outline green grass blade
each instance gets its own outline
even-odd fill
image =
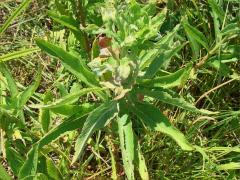
[[[76,162],[77,159],[82,155],[84,148],[86,145],[87,141],[94,132],[100,129],[105,127],[116,115],[118,111],[117,104],[116,100],[111,102],[107,102],[95,109],[88,117],[85,122],[82,130],[81,133],[77,139],[75,146],[75,153],[72,162]]]
[[[29,48],[31,49],[27,49],[19,51],[14,52],[0,56],[0,62],[3,62],[18,58],[26,56],[35,52],[37,52],[41,50],[38,48]]]
[[[31,1],[32,0],[27,0],[23,1],[19,7],[15,10],[7,20],[2,26],[0,29],[0,37],[2,34],[9,26],[17,17],[21,12],[27,8]]]
[[[190,151],[194,150],[193,146],[189,143],[183,134],[179,130],[172,126],[169,120],[155,107],[147,103],[143,103],[135,102],[131,109],[133,110],[133,114],[134,113],[149,127],[153,130],[162,132],[163,133],[169,136],[174,140],[175,140],[178,145],[184,150]]]

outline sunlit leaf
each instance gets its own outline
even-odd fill
[[[136,145],[134,141],[134,136],[132,128],[132,124],[129,118],[128,119],[128,115],[125,115],[118,119],[118,130],[120,142],[121,149],[124,167],[125,172],[127,177],[129,180],[133,180],[135,179],[134,172],[134,157],[136,156],[135,153],[134,149],[138,148],[133,146],[137,146]]]
[[[184,28],[189,37],[193,38],[195,40],[205,48],[207,49],[205,50],[209,50],[209,47],[207,38],[196,28],[190,25],[189,23],[185,22],[184,21],[183,26]]]
[[[32,176],[36,175],[37,171],[38,157],[38,144],[35,144],[31,150],[29,152],[27,156],[27,158],[24,163],[20,170],[18,175],[19,179],[22,179],[28,176]]]
[[[188,78],[189,78],[192,67],[192,66],[190,63],[188,66],[177,71],[169,75],[158,77],[157,77],[153,79],[144,79],[138,80],[139,84],[142,86],[149,87],[154,88],[152,87],[157,87],[170,88],[184,85]]]
[[[132,107],[133,112],[149,127],[153,130],[162,132],[163,133],[169,136],[174,140],[175,140],[180,147],[184,150],[190,151],[194,150],[193,146],[189,143],[183,134],[171,124],[169,120],[162,114],[160,110],[153,106],[147,103],[143,103],[135,102],[133,106]]]
[[[105,127],[116,115],[118,111],[117,104],[116,100],[111,102],[107,102],[103,104],[97,108],[90,114],[86,120],[82,129],[81,133],[77,139],[75,146],[75,153],[72,162],[74,162],[82,155],[84,148],[86,145],[87,141],[94,132],[100,129]]]

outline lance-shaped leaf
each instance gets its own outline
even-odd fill
[[[27,156],[27,158],[24,163],[19,172],[18,177],[19,179],[23,179],[28,176],[32,176],[36,175],[37,170],[38,158],[38,144],[35,144],[31,150],[29,152]]]
[[[37,39],[36,42],[39,47],[51,55],[60,59],[65,68],[81,80],[88,85],[92,87],[94,86],[98,86],[99,84],[97,80],[95,75],[90,71],[86,65],[85,65],[83,60],[76,57],[68,52],[57,46],[43,40],[39,39]]]
[[[209,47],[207,39],[199,30],[189,24],[188,22],[184,22],[183,25],[184,28],[188,36],[195,40],[204,47],[207,49],[205,50],[209,50]]]
[[[53,20],[70,29],[70,30],[74,35],[76,38],[80,43],[81,44],[85,46],[87,45],[84,42],[84,36],[82,30],[80,28],[80,23],[72,17],[71,16],[61,15],[55,13],[51,11],[49,11],[48,14]]]
[[[9,90],[12,98],[15,98],[18,94],[19,92],[15,81],[11,74],[11,73],[6,64],[2,63],[0,63],[0,72],[3,73],[3,74],[5,77],[7,81]]]
[[[70,105],[66,104],[58,107],[56,108],[51,108],[51,112],[68,117],[69,117],[77,113],[81,113],[82,111],[82,113],[89,109],[90,108],[95,109],[93,108],[97,106],[96,105],[87,103],[83,103],[85,104],[77,105]]]
[[[65,119],[62,123],[55,127],[46,134],[38,141],[39,145],[39,148],[41,148],[49,143],[53,141],[64,134],[65,133],[69,131],[72,131],[76,129],[82,128],[86,119],[88,114],[93,110],[93,109],[92,105],[88,110],[86,109],[85,108],[84,112],[80,112],[75,114],[70,117]]]
[[[148,66],[151,62],[160,57],[160,54],[163,52],[160,50],[165,49],[171,49],[170,44],[175,36],[177,31],[178,31],[180,26],[178,24],[173,30],[159,40],[155,45],[154,49],[149,49],[141,53],[140,57],[138,58],[141,60],[140,63],[140,68],[141,70]]]
[[[81,156],[85,146],[86,146],[87,141],[91,136],[94,132],[105,127],[116,115],[118,111],[117,104],[117,102],[115,101],[110,101],[112,102],[107,102],[100,106],[90,113],[90,114],[86,120],[82,129],[81,133],[77,139],[75,146],[75,153],[72,162],[74,162]]]
[[[227,25],[222,29],[221,34],[224,35],[235,34],[239,34],[240,32],[240,28],[239,23],[231,23]]]
[[[137,149],[134,150],[138,152],[136,152],[137,154],[137,158],[135,160],[135,162],[134,162],[138,170],[140,177],[144,180],[149,180],[149,176],[148,171],[144,157],[141,151],[141,146],[139,142],[137,141],[136,136],[135,134],[135,140],[134,138],[136,145],[137,143]]]
[[[63,179],[61,176],[61,174],[59,170],[55,164],[54,163],[52,159],[48,158],[47,157],[46,162],[47,170],[48,174],[51,178],[55,180],[62,179]]]
[[[19,172],[19,171],[22,166],[24,162],[24,160],[22,156],[21,157],[20,153],[15,150],[9,142],[6,142],[5,145],[6,152],[6,156],[8,163],[9,167],[11,167],[11,169],[13,172],[15,176],[17,176]]]
[[[40,108],[47,109],[58,108],[67,104],[73,103],[71,102],[75,100],[78,98],[88,93],[93,92],[97,92],[103,89],[99,88],[84,88],[86,89],[82,89],[77,92],[72,93],[67,95],[60,99],[59,99],[56,101],[50,104],[46,105],[39,104],[35,105],[31,105],[32,108]]]
[[[169,75],[158,77],[157,77],[153,79],[140,79],[136,82],[138,82],[140,86],[151,87],[157,87],[170,88],[184,85],[188,78],[189,78],[192,67],[192,64],[189,64],[188,66],[173,73]]]
[[[78,113],[67,119],[56,127],[50,131],[35,144],[31,149],[28,154],[30,154],[37,151],[43,147],[44,146],[50,143],[56,139],[61,136],[65,133],[82,127],[86,118],[86,114],[90,113],[84,112],[86,113]],[[23,164],[27,164],[22,166],[21,170],[22,171],[18,174],[25,177],[30,175],[26,175],[31,171],[25,166],[35,166],[35,161],[32,161],[32,165],[31,162],[26,163],[26,162]],[[89,109],[90,112],[93,109]]]
[[[134,136],[132,128],[132,124],[129,118],[128,119],[128,115],[125,115],[118,119],[118,130],[120,142],[121,149],[123,162],[124,168],[126,175],[129,180],[133,180],[135,179],[134,172],[134,157],[136,156],[134,150],[137,148],[133,146],[137,145],[134,142]]]
[[[41,123],[43,131],[46,132],[48,132],[49,128],[49,127],[51,123],[50,120],[51,122],[50,111],[47,109],[40,109],[39,112],[39,122]],[[50,101],[52,100],[53,96],[51,92],[52,91],[48,91],[44,94],[43,103],[46,104]]]
[[[138,88],[136,91],[136,93],[138,93],[155,98],[167,104],[168,104],[179,107],[186,110],[198,113],[210,114],[214,113],[209,111],[196,108],[194,105],[188,102],[182,97],[173,91],[168,89],[160,88],[156,88],[152,90],[148,89]]]
[[[160,110],[153,106],[147,103],[143,103],[135,102],[134,103],[132,106],[132,111],[149,127],[153,130],[159,131],[169,136],[174,140],[175,140],[178,145],[184,150],[190,151],[194,150],[193,146],[188,142],[183,133],[182,133],[172,125],[168,119],[162,114]]]
[[[63,15],[59,15],[51,11],[49,11],[48,14],[53,20],[59,23],[64,26],[65,26],[70,29],[75,31],[79,31],[80,23],[78,22],[73,18],[69,16]]]
[[[210,6],[211,7],[213,12],[217,15],[220,21],[223,22],[224,20],[224,14],[225,14],[223,10],[221,8],[217,3],[216,0],[208,0],[208,2]]]
[[[149,179],[149,177],[147,169],[143,155],[142,156],[140,145],[137,140],[137,136],[134,133],[133,129],[132,128],[132,123],[128,117],[129,116],[125,114],[120,118],[118,120],[118,128],[120,143],[123,161],[125,173],[126,173],[128,179],[135,179],[134,171],[138,170],[139,174],[142,179],[147,180]]]
[[[156,58],[152,61],[147,70],[144,76],[144,78],[151,78],[158,72],[159,68],[161,68],[162,65],[169,61],[170,61],[170,59],[178,53],[185,45],[186,44],[182,44],[178,46],[173,48],[171,46],[171,50],[170,48],[168,49],[167,47],[166,51],[164,50],[159,54],[158,58]]]
[[[20,128],[24,127],[24,124],[19,119],[14,116],[8,111],[0,107],[0,128],[7,132],[8,132],[8,130],[15,126],[18,127],[22,127]]]

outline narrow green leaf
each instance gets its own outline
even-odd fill
[[[155,107],[147,103],[144,103],[134,102],[134,104],[132,107],[133,112],[149,127],[153,130],[159,131],[169,136],[176,141],[179,146],[184,150],[190,151],[194,150],[193,146],[187,141],[185,137],[179,130],[172,126],[168,119]]]
[[[236,162],[230,162],[230,163],[219,165],[217,167],[218,170],[229,170],[240,169],[240,163]]]
[[[31,150],[29,152],[27,156],[27,158],[24,163],[19,172],[18,178],[21,179],[22,179],[28,176],[32,176],[36,175],[37,170],[38,158],[38,144],[35,144]]]
[[[49,158],[47,158],[46,161],[48,175],[53,179],[56,180],[62,179],[61,175],[60,174],[59,170],[55,165],[53,161]]]
[[[173,73],[169,75],[158,77],[157,77],[153,79],[140,79],[136,82],[138,82],[140,86],[151,87],[157,87],[170,88],[184,85],[188,78],[189,78],[191,70],[192,70],[192,64],[189,64],[188,66]]]
[[[190,46],[192,50],[193,61],[194,60],[195,60],[199,57],[200,51],[200,46],[198,42],[191,36],[188,34],[187,33],[187,37],[189,41]]]
[[[208,0],[208,2],[211,7],[213,12],[216,13],[220,21],[223,22],[224,18],[224,14],[225,14],[223,10],[221,8],[217,3],[216,0]]]
[[[0,29],[0,37],[2,34],[9,26],[18,16],[21,12],[27,8],[31,1],[32,0],[24,0],[20,5],[11,15],[2,26]]]
[[[48,132],[50,124],[51,117],[50,116],[50,111],[47,109],[40,109],[39,112],[39,121],[41,122],[42,128],[44,132]],[[44,104],[46,104],[50,101],[51,101],[53,97],[51,91],[47,91],[44,96],[43,101]]]
[[[85,104],[77,105],[68,105],[68,104],[60,106],[56,108],[52,108],[50,109],[52,113],[63,115],[69,117],[77,113],[85,112],[87,109],[87,112],[90,108],[94,109],[95,105],[87,103],[83,103]]]
[[[41,50],[38,48],[30,48],[28,49],[27,49],[19,51],[12,52],[4,55],[0,56],[0,62],[3,62],[18,58],[26,56],[35,52],[37,52]]]
[[[223,28],[223,30],[221,32],[222,35],[236,34],[240,34],[240,24],[238,23],[231,23],[229,24]]]
[[[123,162],[125,172],[128,180],[133,180],[135,179],[134,172],[134,157],[136,156],[135,153],[134,149],[136,149],[136,147],[134,147],[134,136],[132,128],[132,124],[129,118],[128,119],[128,115],[123,115],[122,117],[118,119],[118,130],[120,142],[121,149]]]
[[[8,132],[9,129],[15,126],[18,127],[24,127],[24,125],[19,119],[14,116],[8,111],[0,107],[0,128],[7,132]]]
[[[207,51],[209,51],[209,47],[208,42],[205,36],[197,29],[189,24],[190,23],[184,22],[183,25],[184,28],[189,37],[193,38],[195,40],[199,43],[204,47],[205,47]]]
[[[11,73],[8,68],[7,65],[3,64],[5,63],[0,63],[0,72],[2,72],[5,77],[7,81],[9,90],[12,98],[15,98],[18,94],[19,92],[17,87],[16,82],[12,76]]]
[[[18,102],[18,108],[21,109],[22,109],[24,105],[26,105],[27,102],[31,97],[37,89],[39,85],[41,80],[42,71],[42,67],[40,64],[38,70],[36,77],[34,78],[35,80],[35,82],[34,82],[19,95]]]
[[[137,158],[134,163],[135,163],[136,166],[139,172],[140,176],[143,180],[149,180],[149,176],[145,160],[143,155],[141,151],[141,146],[139,142],[135,142],[137,145],[136,154],[137,152]],[[135,136],[135,141],[137,141],[136,137]]]
[[[2,165],[1,163],[0,165],[0,172],[1,176],[0,179],[5,180],[11,180],[12,179],[5,169]]]
[[[138,93],[155,98],[167,104],[168,104],[179,107],[186,110],[198,113],[210,114],[212,113],[205,110],[197,109],[195,106],[188,102],[182,97],[178,95],[178,94],[171,90],[162,88],[153,89],[153,90],[139,88],[139,89],[136,90],[136,93]]]
[[[72,93],[67,95],[60,99],[59,99],[56,101],[48,105],[36,104],[38,105],[31,105],[32,108],[38,108],[49,109],[61,107],[65,105],[70,103],[77,98],[78,98],[88,93],[92,92],[96,92],[102,90],[102,88],[84,88],[86,89],[82,89],[77,92]]]
[[[25,177],[23,180],[49,180],[49,177],[46,175],[42,173],[36,173],[36,175],[33,175]]]
[[[149,66],[149,64],[157,58],[159,58],[159,57],[162,52],[161,50],[164,49],[171,49],[170,44],[175,36],[177,31],[178,31],[180,26],[178,24],[174,29],[162,38],[155,44],[155,48],[154,49],[150,49],[144,52],[140,55],[140,68],[141,70],[148,66]]]
[[[164,49],[163,52],[159,54],[158,58],[155,58],[151,63],[146,72],[144,76],[144,78],[151,78],[158,72],[159,68],[161,68],[162,65],[167,62],[171,60],[170,59],[178,53],[185,45],[186,44],[181,44],[183,45],[180,45],[176,47],[172,48],[172,46],[170,50],[166,49],[166,52]]]
[[[82,155],[84,148],[86,145],[87,141],[94,132],[100,129],[105,127],[116,115],[118,111],[117,104],[117,102],[115,101],[110,101],[112,102],[107,102],[102,105],[94,110],[95,111],[92,111],[86,120],[86,122],[85,122],[82,130],[81,133],[77,139],[75,146],[75,153],[72,162],[74,162]]]
[[[18,153],[15,149],[14,150],[11,146],[9,142],[6,142],[5,146],[6,152],[6,156],[8,163],[8,164],[11,168],[11,169],[16,177],[18,175],[19,171],[22,166],[24,162],[24,160],[21,156],[19,152]]]
[[[36,42],[39,47],[51,55],[60,59],[65,68],[72,73],[81,80],[88,85],[92,87],[95,86],[99,86],[99,83],[96,78],[95,74],[92,73],[84,63],[83,60],[78,58],[71,54],[67,52],[61,48],[57,46],[40,39],[36,39]]]
[[[46,134],[38,141],[39,145],[39,149],[61,136],[65,133],[69,131],[72,131],[79,128],[82,128],[84,123],[87,116],[92,110],[92,108],[89,108],[88,112],[86,109],[84,113],[77,113],[74,115],[66,119],[60,124],[51,130]]]
[[[78,22],[73,18],[69,16],[63,15],[59,15],[53,12],[49,11],[48,14],[53,20],[72,30],[77,31],[81,31],[79,30],[80,24],[79,22]]]

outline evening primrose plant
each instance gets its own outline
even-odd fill
[[[33,104],[29,106],[40,110],[40,119],[45,135],[36,142],[19,172],[19,178],[24,178],[36,175],[37,171],[39,151],[45,146],[62,135],[66,132],[80,129],[75,145],[72,165],[83,157],[85,150],[90,138],[99,130],[103,131],[105,136],[111,139],[118,138],[124,169],[127,179],[135,179],[140,176],[144,180],[149,179],[147,168],[138,138],[136,126],[160,132],[169,136],[185,151],[194,151],[195,147],[191,145],[182,133],[172,125],[169,119],[152,103],[154,99],[195,113],[211,113],[205,110],[200,110],[185,100],[173,89],[177,87],[182,87],[193,72],[193,63],[184,64],[178,71],[170,73],[161,70],[186,44],[180,42],[177,37],[178,30],[183,27],[178,25],[164,35],[158,32],[164,22],[168,9],[157,10],[157,6],[152,2],[141,4],[135,1],[113,1],[101,2],[101,7],[98,12],[90,11],[85,7],[92,7],[94,3],[80,1],[76,15],[66,13],[49,12],[49,16],[55,21],[66,27],[79,43],[81,50],[76,52],[69,48],[65,49],[43,39],[36,39],[37,45],[48,54],[60,60],[65,69],[74,75],[82,87],[54,101],[46,94],[42,104]],[[67,119],[50,130],[49,112],[64,114]],[[93,105],[85,104],[75,107],[77,100],[90,93],[94,98]],[[117,179],[117,165],[114,159],[114,153],[112,153],[112,178]],[[98,23],[87,19],[86,14],[91,17],[95,15],[98,19]]]

